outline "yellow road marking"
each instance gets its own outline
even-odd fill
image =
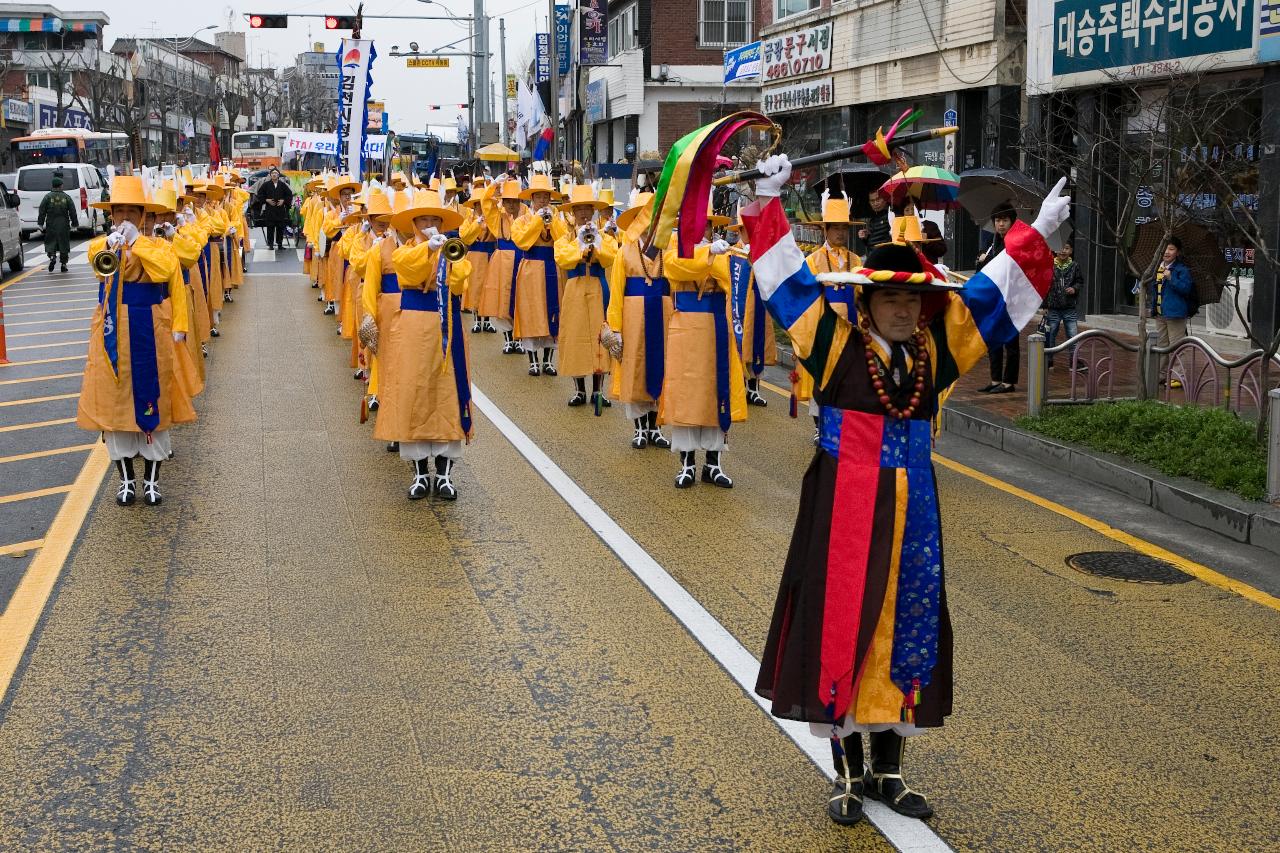
[[[62,289],[83,283],[79,281],[68,281],[54,284],[23,288],[21,292],[24,295],[36,292],[49,291]]]
[[[24,424],[0,426],[0,433],[7,432],[17,431],[55,425],[60,425],[75,422],[75,418],[60,419]]]
[[[80,328],[73,327],[66,329],[52,329],[36,332],[30,332],[14,334],[7,334],[7,340],[13,340],[19,338],[44,336],[62,334],[72,334],[81,332]]]
[[[71,484],[66,486],[54,487],[0,496],[0,504],[13,503],[56,494],[68,493],[72,488]]]
[[[0,385],[7,385],[68,378],[83,376],[83,371],[76,371],[67,373],[20,378],[18,379],[0,380]]]
[[[19,274],[5,282],[0,283],[0,293],[14,285],[19,283],[37,271],[39,267],[34,267]]]
[[[73,356],[68,356],[34,360],[18,361],[11,362],[7,365],[0,365],[0,369],[7,367],[15,367],[23,365],[30,365],[50,363],[74,360],[85,359],[88,355],[77,355]]]
[[[50,296],[79,295],[88,295],[97,296],[97,288],[86,286],[70,286],[65,284],[49,288],[24,288],[20,291],[9,295],[6,299],[6,304],[20,304],[21,300],[32,298],[44,298]]]
[[[18,554],[40,548],[43,543],[44,539],[38,539],[15,543],[10,545],[0,546],[0,556],[5,556],[13,554]]]
[[[77,345],[83,345],[88,343],[87,339],[83,340],[78,340],[52,343],[36,344],[7,348],[10,352],[24,350],[28,350],[40,348],[50,348],[62,346]]]
[[[1034,494],[997,478],[935,453],[932,458],[942,466],[1067,518],[1104,536],[1129,547],[1138,552],[1170,563],[1203,582],[1228,591],[1271,609],[1280,610],[1280,599],[1196,562],[1072,509]],[[762,380],[760,385],[789,398],[790,392]]]
[[[86,516],[109,464],[105,445],[97,444],[69,491],[43,542],[41,549],[29,565],[0,619],[0,702],[4,699],[13,676]]]
[[[32,316],[48,314],[56,314],[77,312],[85,310],[84,308],[67,308],[63,309],[53,309],[38,311],[26,311],[15,314],[12,316]],[[20,324],[11,324],[14,325],[22,325]],[[6,310],[6,314],[10,313]],[[90,316],[93,316],[91,311]]]
[[[77,398],[80,395],[77,393],[56,395],[18,400],[6,401],[0,401],[0,407],[4,407],[53,401]]]
[[[53,300],[37,301],[18,303],[13,303],[23,308],[41,305],[76,304],[85,303],[91,301],[95,303],[98,302],[96,296],[77,299]],[[15,316],[21,316],[24,312],[19,312],[15,312]],[[24,313],[39,313],[37,312],[26,312]],[[5,312],[8,313],[8,308]]]
[[[37,451],[5,457],[0,457],[0,464],[20,461],[82,451],[92,450],[96,443],[89,443],[78,445]]]
[[[92,314],[86,317],[74,317],[51,319],[36,321],[27,321],[16,323],[10,323],[6,322],[6,328],[10,328],[18,326],[23,326],[38,325],[45,326],[50,324],[66,322],[84,323],[92,318]],[[69,333],[78,329],[73,328],[66,330],[50,330],[53,331],[60,331],[64,333]]]

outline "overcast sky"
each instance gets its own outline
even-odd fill
[[[473,6],[469,0],[442,0],[425,4],[416,0],[371,0],[365,3],[364,37],[373,38],[379,55],[373,69],[373,96],[386,102],[392,128],[398,132],[421,132],[426,124],[454,126],[459,112],[457,104],[466,102],[466,57],[452,57],[449,69],[407,69],[404,58],[389,57],[392,44],[408,51],[409,41],[417,41],[421,51],[436,49],[462,38],[451,50],[466,50],[467,23],[450,21],[378,20],[370,15],[471,15]],[[308,50],[313,42],[324,42],[326,50],[336,50],[341,33],[324,30],[323,18],[291,17],[287,29],[248,30],[247,13],[352,14],[356,4],[346,0],[259,0],[226,4],[179,2],[144,3],[137,0],[76,1],[72,4],[60,3],[58,7],[103,10],[112,21],[106,30],[107,45],[121,37],[186,37],[205,25],[217,25],[218,30],[232,29],[246,32],[250,66],[291,66],[297,53]],[[536,13],[537,30],[545,31],[547,0],[486,0],[486,12],[492,19],[490,40],[492,75],[499,99],[502,94],[499,76],[499,15],[506,18],[508,71],[514,72],[517,60],[530,60]],[[214,29],[200,35],[211,42]],[[428,110],[431,104],[446,105],[438,111]],[[500,100],[494,107],[499,118]]]

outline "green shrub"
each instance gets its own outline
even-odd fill
[[[1149,401],[1048,407],[1040,417],[1023,416],[1016,421],[1020,427],[1057,439],[1120,455],[1152,467],[1164,474],[1191,478],[1251,500],[1262,500],[1265,494],[1266,456],[1265,446],[1256,440],[1254,424],[1222,409],[1171,405]]]

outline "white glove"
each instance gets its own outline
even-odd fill
[[[1069,216],[1071,197],[1062,195],[1067,179],[1064,175],[1055,185],[1043,201],[1041,208],[1032,226],[1037,231],[1043,236],[1047,238],[1058,230]]]
[[[184,342],[186,339],[186,332],[173,332],[173,338],[174,342]]]
[[[192,221],[194,221],[195,213],[191,205],[187,203],[184,207],[182,212]]]
[[[115,229],[107,236],[106,243],[107,249],[113,251],[120,249],[124,245],[125,241],[123,235]]]
[[[136,226],[130,221],[124,221],[117,227],[116,231],[121,237],[125,245],[132,246],[139,236],[139,232]]]
[[[435,227],[430,227],[424,230],[424,235],[430,238],[439,235],[439,230]]]
[[[230,237],[235,237],[237,234],[237,230],[235,226],[233,226],[228,229],[227,236]]]
[[[173,224],[167,222],[162,224],[162,232],[165,237],[171,239],[175,236],[176,230]]]
[[[431,251],[437,251],[447,242],[447,238],[443,235],[438,233],[431,236],[428,241],[428,246]]]
[[[710,243],[709,250],[712,255],[722,255],[727,253],[731,250],[729,245],[724,239],[718,239]]]
[[[757,168],[764,176],[755,180],[755,196],[763,198],[777,197],[781,195],[781,189],[789,180],[792,168],[789,158],[784,154],[775,154],[755,164]]]
[[[550,206],[545,206],[538,210],[537,215],[541,217],[545,217],[547,215],[552,213]]]
[[[360,230],[365,233],[369,233],[372,229],[371,224],[368,220],[364,220],[361,224]]]

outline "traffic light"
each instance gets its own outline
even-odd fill
[[[249,26],[254,29],[273,28],[286,28],[288,25],[288,16],[275,14],[249,14]]]
[[[331,30],[352,30],[356,29],[356,16],[348,15],[327,15],[324,20],[326,29]]]

